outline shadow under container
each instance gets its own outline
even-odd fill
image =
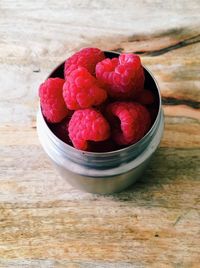
[[[37,130],[40,142],[43,148],[52,161],[63,178],[74,187],[87,192],[93,193],[108,194],[121,191],[128,187],[141,177],[154,153],[158,147],[161,140],[164,128],[164,119],[162,107],[160,91],[156,82],[152,75],[146,67],[143,67],[145,74],[145,88],[151,89],[156,97],[157,109],[157,114],[154,122],[150,129],[143,138],[136,143],[125,148],[119,150],[101,153],[81,151],[65,143],[56,136],[54,134],[50,129],[43,115],[40,106],[37,116]],[[48,77],[57,77],[64,78],[64,63],[61,63]],[[110,58],[117,57],[120,55],[114,52],[105,52],[106,56]]]

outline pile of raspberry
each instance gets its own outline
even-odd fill
[[[113,151],[138,142],[149,130],[154,120],[154,113],[152,113],[152,108],[155,101],[155,97],[151,90],[144,88],[145,76],[139,55],[125,53],[113,58],[106,58],[104,52],[97,48],[84,48],[67,59],[64,66],[64,79],[60,78],[48,78],[45,82],[40,85],[39,94],[42,112],[51,129],[58,138],[80,150],[99,152]]]

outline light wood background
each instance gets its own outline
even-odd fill
[[[0,267],[10,268],[67,267],[106,267],[110,268],[117,267],[178,267],[200,267],[200,107],[200,4],[199,0],[185,1],[158,1],[92,0],[28,1],[0,0]],[[38,102],[37,92],[39,84],[44,80],[51,70],[73,52],[85,46],[96,46],[102,49],[140,53],[143,62],[156,76],[162,92],[166,122],[164,135],[161,145],[143,178],[129,189],[121,193],[107,196],[94,195],[77,191],[69,186],[55,171],[39,144],[36,132],[36,114]]]

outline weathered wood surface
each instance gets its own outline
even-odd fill
[[[200,32],[199,1],[122,1],[88,1],[14,1],[0,0],[0,188],[0,267],[148,267],[200,267],[200,164],[200,114],[199,110],[200,92]],[[55,66],[80,47],[94,45],[106,50],[128,51],[140,53],[144,64],[153,72],[161,88],[166,119],[165,133],[160,147],[141,181],[123,193],[107,196],[92,195],[75,190],[59,177],[44,153],[37,139],[35,118],[37,107],[37,89],[39,84]]]

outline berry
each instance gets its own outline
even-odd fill
[[[40,101],[43,114],[46,118],[48,122],[54,123],[58,123],[59,122],[67,115],[68,111],[63,98],[62,91],[63,85],[65,81],[64,79],[56,78],[50,78],[40,85],[39,92]]]
[[[69,132],[69,136],[75,148],[82,150],[87,150],[88,148],[88,141],[102,141],[108,139],[110,135],[110,127],[108,123],[101,113],[98,112],[94,109],[90,108],[90,109],[79,110],[74,112],[70,121],[68,130]]]
[[[110,122],[114,129],[113,130],[113,138],[118,145],[127,145],[135,143],[141,139],[146,133],[149,129],[151,122],[150,114],[146,108],[140,104],[135,102],[116,102],[108,105],[107,109],[108,113],[108,117],[110,120]]]
[[[107,94],[105,90],[100,87],[99,86],[97,81],[86,69],[82,67],[77,67],[79,68],[75,70],[71,72],[71,73],[68,77],[63,87],[63,96],[68,109],[72,110],[76,110],[86,108],[88,108],[92,106],[96,106],[100,104],[106,100],[107,96]]]
[[[96,65],[96,75],[98,80],[105,84],[107,88],[109,95],[115,98],[122,99],[126,99],[131,97],[135,97],[138,93],[142,91],[144,86],[144,78],[145,80],[143,68],[141,64],[140,57],[134,54],[122,54],[117,58],[109,59],[105,59]]]
[[[155,99],[154,95],[150,90],[144,89],[143,91],[139,93],[137,97],[135,99],[136,102],[138,102],[143,105],[150,105],[154,103]]]
[[[67,78],[69,74],[79,66],[81,67],[85,67],[93,76],[95,73],[95,67],[98,62],[102,61],[105,57],[104,52],[97,48],[84,48],[74,54],[69,58],[65,61],[64,74],[65,78]]]

